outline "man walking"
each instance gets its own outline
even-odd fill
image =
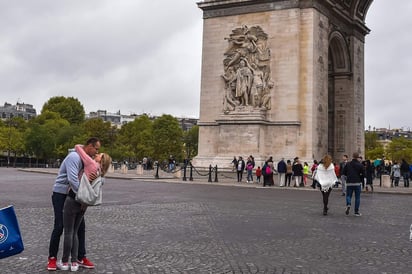
[[[359,161],[359,153],[353,153],[353,157],[352,161],[347,163],[344,168],[343,173],[346,177],[346,209],[345,214],[348,215],[350,210],[353,191],[355,194],[355,208],[354,210],[355,216],[361,216],[361,213],[359,212],[360,202],[360,198],[362,181],[364,177],[364,169],[363,165]]]

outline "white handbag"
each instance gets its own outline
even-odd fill
[[[77,194],[76,195],[76,201],[87,205],[92,206],[100,205],[102,202],[102,177],[100,177],[100,176],[90,183],[86,175],[84,173],[81,178]]]

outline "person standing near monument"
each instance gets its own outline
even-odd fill
[[[401,167],[400,165],[401,172],[403,179],[404,183],[404,187],[409,187],[410,169],[409,165],[404,158],[403,160],[402,158],[401,163]]]
[[[242,181],[243,173],[245,169],[246,165],[245,162],[241,156],[238,157],[237,168],[237,178],[238,182],[241,182]]]
[[[344,214],[349,215],[350,210],[351,206],[351,202],[353,193],[355,193],[355,208],[354,210],[355,216],[361,216],[361,213],[359,212],[360,202],[360,198],[362,181],[364,177],[364,169],[363,165],[359,161],[360,157],[358,152],[353,153],[353,158],[351,162],[346,163],[342,174],[346,176],[346,210]]]
[[[246,163],[247,177],[247,183],[253,183],[253,174],[254,162],[252,156],[249,156]]]
[[[290,187],[292,177],[293,173],[293,169],[292,167],[291,160],[287,160],[286,165],[286,171],[285,182],[285,186]]]
[[[308,185],[307,184],[307,180],[310,172],[309,166],[307,162],[304,162],[303,169],[303,178],[304,186]]]
[[[300,187],[302,183],[303,175],[303,167],[301,163],[300,162],[298,157],[296,157],[292,166],[293,175],[295,179],[294,187]]]
[[[285,186],[286,180],[286,174],[287,168],[286,164],[284,160],[284,158],[283,158],[278,162],[277,166],[277,170],[279,178],[279,186],[281,187]]]

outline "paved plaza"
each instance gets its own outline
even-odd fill
[[[161,180],[111,176],[106,181],[104,188],[103,205],[89,208],[86,213],[86,244],[89,258],[96,264],[95,270],[79,269],[80,273],[281,273],[412,273],[412,244],[409,240],[409,229],[412,222],[412,196],[387,193],[362,194],[361,203],[362,218],[344,214],[344,199],[336,189],[331,193],[328,217],[322,215],[321,194],[316,190],[309,189],[246,187],[237,184],[185,182],[168,180]],[[49,273],[46,269],[49,238],[52,230],[53,216],[50,196],[55,174],[26,172],[11,168],[0,168],[0,206],[14,205],[18,216],[26,251],[16,256],[0,260],[0,273]]]

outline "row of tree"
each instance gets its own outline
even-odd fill
[[[120,129],[99,118],[85,119],[84,106],[75,98],[58,96],[50,98],[44,105],[39,116],[27,121],[20,117],[16,117],[0,122],[0,151],[4,151],[15,160],[19,157],[29,157],[45,160],[49,163],[53,163],[59,159],[63,159],[67,155],[68,149],[73,148],[75,144],[82,144],[90,137],[99,137],[102,147],[101,152],[106,152],[111,155],[114,160],[121,161],[126,160],[130,162],[136,162],[141,161],[143,157],[149,157],[154,160],[163,161],[168,159],[171,154],[178,161],[196,156],[198,140],[198,129],[196,125],[188,131],[183,131],[180,126],[178,120],[170,115],[163,115],[154,119],[146,115],[138,116],[134,121],[123,125]]]
[[[402,137],[392,138],[391,142],[390,142],[385,146],[380,142],[377,134],[373,132],[365,132],[365,157],[371,160],[380,159],[384,158],[392,161],[396,161],[399,163],[404,158],[408,163],[412,163],[412,140]]]

